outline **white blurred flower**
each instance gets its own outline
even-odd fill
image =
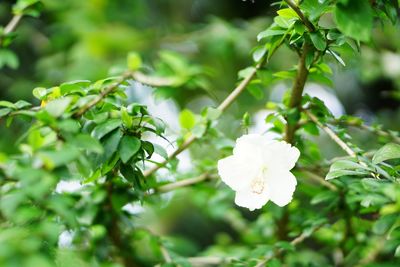
[[[249,134],[238,138],[232,156],[227,157],[218,161],[218,171],[223,182],[236,191],[235,203],[239,206],[248,208],[251,210],[259,209],[263,206],[270,200],[281,207],[287,205],[291,200],[297,184],[296,178],[290,171],[294,166],[300,155],[300,153],[298,149],[283,141],[272,141],[268,138],[264,136],[256,134]]]

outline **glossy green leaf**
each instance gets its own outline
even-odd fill
[[[134,155],[138,152],[141,147],[141,141],[137,137],[124,135],[119,145],[119,152],[121,159],[123,163],[127,163],[132,157]]]
[[[334,10],[334,16],[338,27],[342,32],[348,36],[360,41],[369,41],[371,36],[372,29],[373,23],[373,12],[370,4],[368,0],[352,0],[350,1],[340,1],[336,4],[336,8]]]
[[[314,33],[310,33],[310,35],[312,42],[317,49],[321,51],[324,51],[326,49],[327,45],[327,43],[324,37],[321,33],[322,32],[316,32]]]
[[[96,126],[93,130],[92,132],[92,136],[97,139],[100,139],[109,133],[117,128],[121,125],[121,121],[118,119],[110,119],[105,122]]]
[[[387,160],[400,158],[400,145],[394,143],[390,143],[388,144],[387,144],[378,150],[374,155],[372,160],[374,164],[377,164]]]
[[[180,112],[179,117],[180,126],[185,129],[189,130],[193,128],[195,126],[196,120],[195,115],[189,110],[185,109]]]

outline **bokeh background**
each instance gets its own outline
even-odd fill
[[[70,80],[87,79],[92,81],[109,77],[125,67],[127,53],[134,51],[140,53],[149,69],[154,67],[162,51],[173,51],[195,64],[200,65],[205,77],[205,86],[196,88],[183,88],[172,90],[159,90],[134,83],[129,87],[131,100],[149,105],[150,112],[167,122],[170,127],[168,138],[173,142],[181,133],[178,120],[179,111],[186,108],[198,113],[206,106],[215,106],[234,88],[240,70],[252,64],[251,51],[257,43],[255,35],[269,26],[278,7],[266,0],[103,0],[73,0],[63,1],[43,0],[44,8],[39,18],[25,17],[17,29],[17,36],[11,47],[18,57],[20,65],[16,68],[2,67],[0,71],[0,99],[14,101],[21,99],[33,102],[32,90],[37,86],[50,87]],[[400,91],[400,25],[376,24],[370,46],[362,45],[358,54],[348,51],[341,51],[346,64],[345,68],[333,60],[329,64],[334,71],[331,85],[310,83],[306,87],[306,92],[322,99],[335,115],[351,114],[361,117],[371,124],[377,121],[394,130],[400,130],[400,111],[399,107]],[[139,205],[126,208],[138,216],[137,225],[148,225],[156,234],[167,234],[179,247],[181,255],[191,255],[205,248],[217,250],[239,238],[246,244],[258,239],[261,231],[269,232],[260,234],[269,236],[273,231],[272,227],[259,228],[273,220],[273,213],[264,213],[249,230],[248,223],[258,216],[258,212],[250,213],[242,209],[230,209],[221,200],[232,196],[232,192],[222,191],[218,194],[200,186],[194,195],[190,189],[168,194],[162,196],[163,205],[145,209]],[[291,83],[279,82],[263,88],[246,91],[222,118],[218,126],[231,139],[249,131],[260,133],[267,131],[265,104],[269,101],[279,102]],[[211,142],[194,145],[190,152],[183,153],[178,169],[189,172],[193,164],[200,165],[215,162],[218,148]],[[26,126],[17,120],[10,128],[0,121],[0,151],[11,152],[17,150],[18,146],[11,146],[24,131]],[[270,61],[267,68],[278,71],[288,69],[296,63],[296,55],[283,47]],[[11,17],[11,7],[15,1],[2,0],[0,4],[0,25],[6,25]],[[338,149],[322,136],[319,140],[323,155],[329,158],[338,155]],[[367,133],[354,130],[354,141],[367,149],[374,144]],[[79,182],[72,181],[61,186],[60,190],[74,190],[79,187]],[[242,116],[246,111],[250,115],[251,125],[247,128],[242,126]],[[62,240],[68,246],[68,233]],[[165,172],[165,179],[176,180]],[[276,207],[270,206],[270,210],[277,213]],[[239,246],[235,255],[241,254]],[[246,233],[239,237],[238,232]]]

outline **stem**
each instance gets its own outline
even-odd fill
[[[293,85],[289,106],[290,109],[294,108],[299,109],[301,102],[305,84],[308,76],[309,72],[306,66],[306,60],[307,54],[310,50],[310,46],[305,42],[303,46],[303,50],[299,60],[297,76]],[[287,123],[285,139],[287,143],[294,144],[294,136],[297,128],[295,124],[291,124]]]
[[[257,64],[257,65],[249,74],[245,79],[240,82],[240,83],[227,97],[227,98],[216,108],[222,112],[226,110],[237,98],[245,89],[254,77],[259,69],[263,66],[264,60]],[[193,134],[176,150],[164,160],[153,167],[149,169],[144,172],[144,177],[150,176],[158,170],[166,165],[169,161],[173,159],[189,147],[189,146],[198,139]]]
[[[294,10],[302,21],[303,23],[307,28],[310,32],[314,32],[316,30],[314,26],[306,17],[302,12],[298,6],[291,0],[284,0],[290,8]]]
[[[164,193],[172,191],[179,188],[185,187],[202,182],[210,178],[211,178],[208,173],[204,173],[199,176],[192,178],[179,181],[163,185],[155,189],[156,192]]]
[[[107,183],[107,194],[105,212],[110,215],[110,219],[106,225],[107,227],[107,234],[112,243],[116,247],[117,251],[115,257],[121,257],[123,263],[125,267],[136,267],[138,266],[134,257],[132,248],[127,240],[126,241],[122,232],[119,224],[121,220],[120,219],[118,213],[114,209],[112,204],[113,186],[111,183]]]
[[[323,125],[317,118],[317,117],[307,110],[304,110],[304,113],[316,124],[323,130],[327,133],[330,138],[334,141],[351,157],[355,157],[357,156],[355,152],[342,140],[334,133],[332,129],[331,129],[327,126]]]
[[[338,187],[333,184],[328,182],[322,177],[314,173],[307,170],[304,170],[300,169],[301,172],[308,178],[320,184],[325,187],[326,187],[332,191],[338,191]]]
[[[80,117],[90,109],[98,103],[109,94],[115,90],[119,86],[127,79],[132,75],[129,71],[116,80],[116,82],[112,84],[107,87],[102,91],[100,93],[98,96],[79,109],[74,115],[75,118]]]
[[[164,87],[173,86],[175,83],[174,79],[167,77],[161,77],[149,76],[141,72],[134,72],[132,75],[133,79],[140,83],[153,87]]]
[[[266,56],[264,56],[252,71],[248,75],[227,97],[227,98],[216,108],[222,112],[226,110],[237,98],[245,89],[254,77],[259,69],[262,67],[266,60]],[[149,169],[144,172],[144,177],[150,176],[158,170],[166,165],[169,161],[173,159],[189,147],[193,143],[198,139],[192,135],[175,151],[164,160],[153,167]],[[284,42],[284,38],[282,38],[279,44],[275,48],[269,55],[270,58]]]
[[[5,27],[2,36],[0,38],[0,45],[2,45],[4,36],[8,35],[9,34],[14,31],[17,26],[21,20],[23,16],[24,15],[20,14],[18,15],[14,15],[10,21]]]
[[[349,122],[345,122],[338,120],[333,120],[329,123],[342,125],[344,126],[348,126],[361,129],[364,130],[374,133],[379,136],[383,136],[384,137],[394,139],[392,140],[400,144],[400,137],[397,136],[393,134],[389,131],[384,130],[375,128],[375,127],[370,126],[363,123],[362,124]]]

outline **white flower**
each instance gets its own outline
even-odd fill
[[[296,178],[290,171],[294,166],[300,155],[300,153],[298,149],[283,141],[272,141],[264,136],[253,134],[238,137],[232,156],[227,157],[218,161],[218,171],[222,181],[236,192],[235,203],[239,206],[248,208],[251,210],[258,209],[265,205],[269,200],[282,207],[290,203],[297,184]]]

